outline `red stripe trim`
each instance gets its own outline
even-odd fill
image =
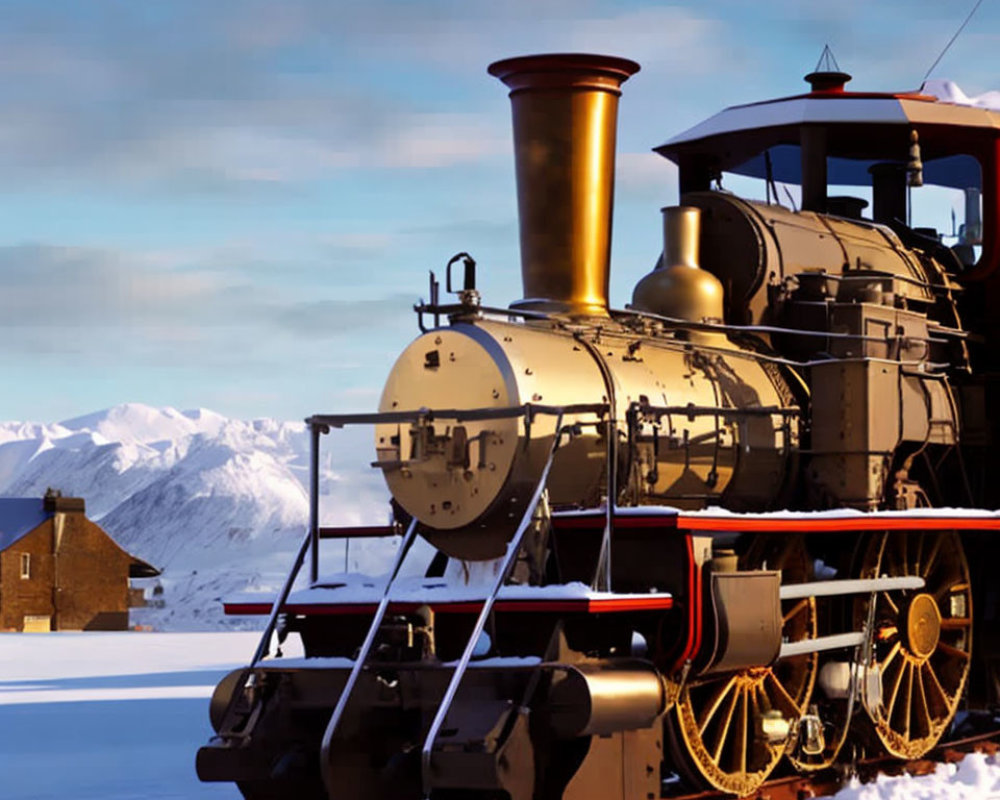
[[[678,513],[669,513],[665,514],[652,514],[647,516],[631,515],[614,515],[614,524],[616,529],[649,528],[658,528],[673,529],[677,528]],[[561,530],[572,529],[585,529],[592,530],[598,526],[603,529],[606,522],[606,516],[603,512],[569,517],[554,516],[553,521],[556,528]]]
[[[673,597],[666,594],[653,594],[648,596],[593,598],[567,598],[551,600],[498,600],[494,607],[496,611],[530,613],[613,613],[668,610],[673,607]],[[287,603],[282,610],[286,613],[313,615],[349,615],[374,613],[377,607],[375,603]],[[260,615],[269,613],[272,607],[269,603],[225,603],[224,608],[227,615]],[[462,601],[450,603],[430,603],[435,613],[477,613],[482,607],[482,601]],[[423,603],[413,602],[396,602],[390,604],[389,610],[396,613],[414,612]]]
[[[679,515],[677,524],[679,528],[701,531],[750,532],[842,532],[900,530],[1000,530],[1000,518],[938,517],[892,517],[882,516],[874,512],[871,516],[834,518],[806,518],[715,517]]]
[[[676,514],[624,515],[615,517],[615,529],[657,528],[696,531],[739,532],[842,532],[900,530],[1000,530],[1000,517],[935,516],[931,517],[910,516],[902,517],[887,516],[879,512],[872,512],[863,516],[841,517],[822,517],[807,513],[797,517],[765,517],[753,514],[715,517],[699,514]],[[593,529],[604,524],[606,516],[602,513],[553,518],[557,529]]]
[[[688,534],[685,538],[688,565],[687,590],[687,624],[686,639],[684,647],[674,666],[674,672],[680,671],[688,660],[694,657],[700,648],[702,635],[701,584],[701,570],[695,561],[693,549],[693,538]]]

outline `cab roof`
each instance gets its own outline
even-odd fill
[[[981,186],[980,167],[975,157],[1000,136],[1000,111],[945,101],[932,95],[915,92],[847,92],[843,86],[850,77],[842,73],[830,73],[845,78],[842,82],[803,94],[728,108],[653,149],[680,166],[684,161],[697,160],[721,171],[762,178],[767,176],[765,153],[771,158],[771,177],[781,182],[801,183],[799,148],[800,134],[805,127],[825,129],[829,184],[869,185],[868,167],[876,163],[906,162],[911,130],[917,130],[924,160],[924,176],[926,183],[963,188]]]

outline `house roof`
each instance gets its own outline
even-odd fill
[[[42,498],[0,498],[0,551],[5,550],[53,516],[53,512],[46,509]]]
[[[84,501],[79,498],[8,498],[0,497],[0,552],[7,549],[53,516],[56,511],[69,511],[84,512]],[[131,560],[129,568],[129,578],[155,577],[160,574],[159,570],[147,562],[128,553]]]

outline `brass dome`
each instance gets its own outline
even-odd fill
[[[715,275],[699,267],[700,208],[686,206],[662,208],[664,224],[664,248],[662,260],[654,270],[639,281],[633,292],[632,305],[634,309],[672,318],[693,322],[723,321],[723,285]]]

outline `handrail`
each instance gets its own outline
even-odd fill
[[[744,416],[761,417],[777,415],[791,417],[802,415],[802,409],[797,406],[768,406],[746,407],[698,406],[693,404],[668,406],[659,406],[642,403],[634,402],[629,407],[640,413],[657,416],[676,415],[693,417],[719,415],[727,417],[739,417]]]
[[[421,774],[424,797],[429,798],[431,790],[431,762],[434,743],[443,724],[485,625],[500,589],[506,580],[520,550],[522,539],[531,523],[546,486],[549,473],[564,432],[561,412],[556,421],[556,432],[550,454],[520,523],[513,537],[508,544],[503,563],[484,602],[472,632],[429,729],[421,751]]]
[[[311,574],[313,584],[318,580],[319,568],[318,558],[319,544],[325,529],[319,526],[318,486],[320,438],[332,428],[342,428],[347,425],[387,424],[408,422],[422,424],[438,419],[461,421],[477,421],[523,417],[528,431],[536,415],[558,416],[560,422],[566,414],[584,414],[611,415],[611,405],[606,403],[572,404],[559,406],[528,403],[519,406],[464,409],[422,409],[389,412],[312,415],[305,420],[311,431],[310,488],[310,535],[313,542]]]
[[[401,526],[391,524],[387,525],[334,526],[319,526],[318,533],[320,539],[383,538],[400,537],[403,533]]]
[[[261,639],[250,663],[247,669],[252,669],[266,655],[269,648],[270,638],[274,630],[277,619],[290,593],[293,584],[304,562],[305,555],[312,542],[311,529],[304,538],[297,554],[294,564],[287,577],[281,591],[275,600]]]
[[[389,604],[389,596],[392,585],[411,546],[416,537],[417,518],[413,517],[397,552],[395,561],[386,583],[381,599],[364,641],[359,651],[347,681],[339,697],[323,736],[321,750],[323,767],[322,771],[324,782],[328,784],[326,767],[329,763],[331,743],[347,705],[348,701],[373,645]],[[327,786],[328,790],[333,794],[333,787]]]
[[[559,406],[527,403],[519,406],[466,409],[434,409],[426,408],[402,411],[346,414],[323,414],[310,416],[305,421],[308,426],[320,428],[320,433],[327,433],[322,428],[327,427],[340,428],[346,425],[415,422],[422,422],[444,419],[460,421],[480,421],[494,419],[508,419],[522,416],[530,421],[538,414],[553,416],[588,413],[603,414],[609,412],[609,405],[605,403],[575,404]]]
[[[310,563],[310,581],[312,585],[318,580],[319,570],[319,532],[320,528],[319,493],[319,474],[320,440],[321,430],[315,426],[310,426],[309,514],[309,532],[312,545]]]
[[[601,544],[591,588],[610,592],[612,588],[611,538],[613,530],[614,518],[617,508],[618,486],[617,481],[618,457],[618,437],[616,421],[610,418],[607,423],[606,464],[606,494],[605,525],[602,535]]]
[[[290,593],[293,584],[304,562],[306,553],[312,544],[312,529],[306,532],[293,565],[280,592],[276,597],[260,640],[249,664],[244,669],[237,687],[242,686],[243,690],[253,689],[255,682],[253,671],[256,666],[267,654],[278,617]],[[227,719],[235,705],[239,692],[237,688],[229,698],[222,720]],[[224,737],[225,731],[220,730],[219,735]]]

